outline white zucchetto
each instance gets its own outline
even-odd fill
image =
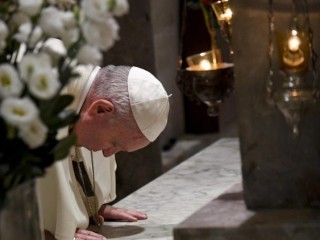
[[[157,138],[164,129],[167,123],[169,108],[169,97],[161,83],[158,79],[146,70],[136,67],[131,67],[128,76],[128,91],[130,104],[134,118],[140,130],[147,139],[152,142]],[[98,66],[94,67],[90,65],[86,65],[77,67],[77,71],[81,76],[75,80],[68,86],[69,92],[76,92],[81,94],[76,94],[72,107],[79,113],[92,84],[100,69]]]
[[[167,123],[168,116],[169,110],[169,97],[167,93],[163,87],[160,81],[147,71],[143,69],[136,67],[131,67],[128,77],[128,90],[131,108],[135,119],[139,128],[146,138],[151,142],[155,140],[160,134],[164,129]]]

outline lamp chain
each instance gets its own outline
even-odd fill
[[[318,59],[318,56],[314,49],[313,44],[313,31],[311,27],[309,15],[309,9],[307,0],[304,0],[304,14],[305,24],[308,30],[309,47],[311,51],[311,59],[313,78],[314,100],[315,99],[316,101],[319,97],[319,86],[318,73],[316,67],[316,63]]]
[[[273,98],[272,93],[273,95],[273,75],[274,75],[272,58],[274,50],[273,37],[274,39],[274,27],[275,29],[274,22],[273,2],[273,0],[269,0],[269,10],[268,14],[269,26],[269,45],[268,54],[269,72],[267,82],[267,92],[268,96],[267,99],[270,104],[274,104]]]
[[[187,13],[187,0],[184,0],[183,2],[182,9],[182,13],[180,27],[181,28],[180,33],[179,39],[178,54],[179,54],[178,59],[178,69],[182,68],[183,58],[183,45],[184,37],[186,29]]]
[[[297,28],[298,26],[298,18],[297,9],[297,5],[296,0],[292,0],[292,18],[294,26],[292,27]]]

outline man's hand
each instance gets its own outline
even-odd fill
[[[81,229],[77,229],[75,235],[74,240],[107,240],[107,238],[103,236],[92,231]]]
[[[135,222],[139,220],[142,220],[147,219],[147,215],[138,211],[128,209],[120,208],[116,208],[106,204],[104,206],[103,204],[99,211],[99,215],[101,215],[104,219],[121,220],[125,220],[131,222]]]
[[[101,235],[89,230],[79,229],[77,229],[74,236],[73,240],[107,240],[107,238]],[[46,230],[45,231],[45,240],[57,240],[54,236],[53,234]]]

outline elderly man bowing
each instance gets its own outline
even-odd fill
[[[44,178],[39,179],[38,183],[44,228],[58,240],[87,239],[106,239],[101,235],[88,229],[90,223],[98,228],[105,218],[120,220],[135,221],[148,218],[146,214],[133,210],[115,208],[106,204],[115,199],[115,174],[116,166],[114,154],[120,151],[132,152],[146,146],[157,138],[166,126],[169,109],[169,101],[167,93],[160,82],[150,73],[138,67],[118,66],[108,66],[103,68],[88,66],[82,66],[79,71],[81,77],[70,84],[67,89],[68,93],[73,94],[75,99],[71,107],[81,115],[75,125],[61,131],[61,137],[73,131],[77,137],[76,145],[71,150],[68,158],[53,165]]]

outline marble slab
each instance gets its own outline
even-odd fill
[[[320,209],[268,209],[256,211],[248,210],[245,205],[243,195],[242,184],[237,184],[226,192],[221,195],[216,199],[210,202],[177,226],[174,230],[174,240],[210,240],[214,239],[219,240],[310,240],[314,240],[319,239],[320,233]]]
[[[139,210],[148,214],[148,219],[134,223],[122,222],[106,222],[102,228],[102,232],[108,239],[135,240],[148,240],[152,239],[165,240],[172,240],[174,227],[212,200],[220,195],[236,183],[241,181],[239,142],[237,138],[223,138],[212,144],[146,185],[115,204],[116,207],[122,207]]]

